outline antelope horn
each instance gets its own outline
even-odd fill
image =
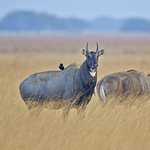
[[[86,51],[89,55],[88,45],[88,41],[86,47]]]
[[[88,43],[87,41],[86,50],[88,50]]]
[[[97,45],[96,54],[98,51],[98,42]]]

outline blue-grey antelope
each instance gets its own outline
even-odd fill
[[[79,68],[75,66],[71,66],[71,65],[67,67],[63,70],[55,71],[49,71],[45,72],[35,73],[31,75],[21,83],[19,88],[22,99],[24,100],[30,111],[35,113],[36,112],[38,116],[43,109],[44,108],[54,109],[58,109],[62,108],[63,110],[63,116],[66,116],[71,108],[76,108],[78,113],[82,112],[82,110],[85,110],[87,105],[89,102],[94,92],[94,89],[96,85],[97,79],[97,74],[98,60],[99,56],[103,55],[103,54],[105,50],[104,49],[100,50],[98,50],[98,43],[97,46],[96,52],[93,51],[89,52],[88,48],[88,44],[87,42],[86,49],[82,49],[81,52],[86,58],[81,67]]]

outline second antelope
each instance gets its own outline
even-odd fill
[[[104,77],[97,83],[97,92],[99,99],[103,106],[107,103],[108,99],[112,98],[113,96],[117,97],[122,96],[123,98],[127,98],[129,96],[140,96],[150,94],[150,79],[149,77],[144,75],[144,74],[134,70],[130,70],[126,72],[120,72],[111,74]]]

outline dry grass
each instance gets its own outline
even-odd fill
[[[76,62],[80,64],[85,60],[84,56],[80,52],[79,48],[84,48],[87,41],[89,41],[89,45],[91,49],[95,49],[95,42],[99,42],[102,48],[106,48],[106,51],[104,55],[100,57],[98,72],[98,81],[107,74],[118,71],[125,71],[130,69],[134,69],[146,73],[150,73],[149,65],[150,63],[149,55],[150,49],[150,35],[143,35],[137,34],[133,35],[129,34],[123,35],[86,35],[77,36],[67,35],[64,39],[63,35],[59,36],[53,35],[49,36],[47,35],[32,36],[28,38],[21,35],[19,38],[15,35],[9,37],[5,35],[1,35],[0,42],[0,93],[0,149],[11,150],[60,150],[91,150],[95,149],[110,150],[134,150],[150,150],[150,102],[149,98],[133,98],[127,100],[121,104],[115,99],[111,100],[106,107],[101,107],[100,103],[97,96],[93,96],[85,112],[85,118],[78,116],[75,109],[72,109],[69,114],[68,119],[64,122],[61,114],[63,110],[49,110],[45,109],[38,118],[31,117],[25,104],[21,98],[19,92],[19,84],[32,73],[50,70],[56,70],[61,62],[66,66],[71,63]],[[40,51],[36,51],[37,47]],[[47,49],[43,50],[45,46]]]

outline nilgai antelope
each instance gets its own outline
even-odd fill
[[[97,79],[97,74],[98,60],[99,56],[103,55],[104,51],[104,49],[100,50],[98,50],[98,43],[97,46],[96,52],[93,51],[89,52],[88,48],[88,44],[87,42],[86,49],[81,50],[81,54],[85,55],[86,59],[80,68],[73,66],[69,66],[63,70],[55,71],[51,71],[36,73],[33,74],[23,81],[20,85],[20,93],[22,98],[25,102],[28,107],[28,109],[35,113],[35,111],[38,116],[43,109],[44,108],[54,109],[58,109],[62,108],[63,110],[63,116],[65,117],[68,113],[71,108],[76,108],[78,112],[79,113],[86,109],[86,107],[90,100],[94,92],[94,89],[96,85]]]
[[[134,70],[130,70],[126,72],[120,72],[111,74],[104,77],[97,83],[97,93],[100,101],[103,106],[107,103],[108,99],[114,96],[117,97],[121,97],[126,98],[129,96],[138,96],[145,95],[150,93],[150,78],[141,73]]]

